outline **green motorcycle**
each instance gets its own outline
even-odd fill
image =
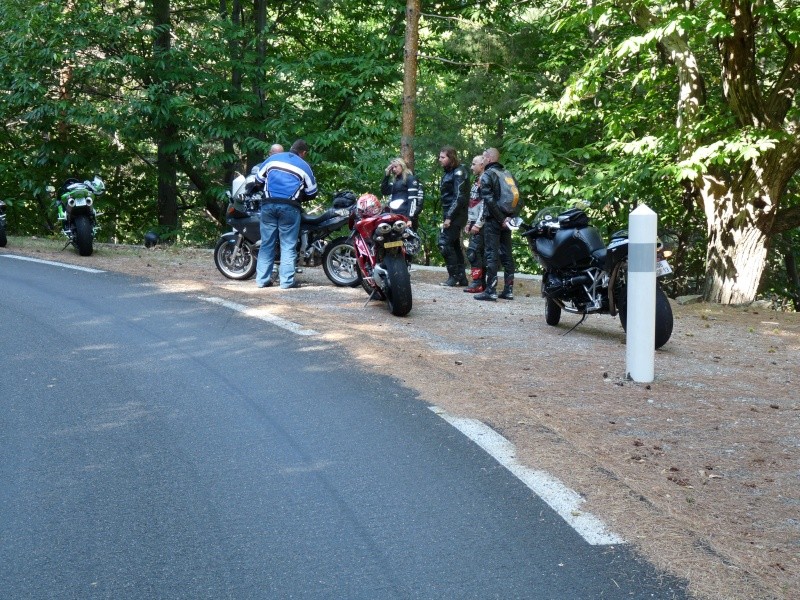
[[[105,190],[104,182],[96,174],[91,181],[82,181],[72,178],[65,181],[55,202],[58,212],[58,219],[62,225],[64,235],[68,238],[67,246],[72,245],[76,248],[81,256],[90,256],[93,252],[93,241],[99,228],[96,221],[96,217],[103,213],[97,212],[94,206],[95,197],[101,195]],[[47,190],[55,196],[55,188],[48,186]]]

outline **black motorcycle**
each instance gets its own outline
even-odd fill
[[[246,178],[240,175],[233,182],[225,221],[232,227],[232,231],[222,235],[215,246],[214,260],[218,269],[225,277],[236,280],[245,280],[251,278],[255,273],[261,241],[260,228],[260,207],[264,199],[263,184],[259,184],[252,173]],[[331,235],[348,224],[350,214],[355,203],[355,196],[350,192],[341,192],[334,196],[333,207],[318,215],[302,214],[297,246],[297,268],[304,266],[312,267],[321,265],[323,253]],[[279,262],[279,244],[276,246],[276,262]]]
[[[0,247],[4,247],[7,245],[6,222],[6,204],[0,199]]]
[[[58,211],[58,219],[61,223],[64,235],[69,239],[64,248],[71,244],[76,248],[81,256],[90,256],[93,252],[93,242],[98,228],[96,219],[101,213],[97,212],[94,205],[95,198],[105,192],[105,186],[102,180],[96,174],[91,181],[81,181],[73,178],[67,179],[62,186],[58,196],[54,202]],[[46,190],[55,196],[55,188],[48,186]]]
[[[627,324],[628,231],[616,232],[606,247],[597,228],[590,226],[586,212],[578,209],[549,208],[539,212],[533,225],[518,224],[534,256],[544,269],[541,292],[545,300],[545,319],[548,325],[555,326],[559,323],[562,311],[583,315],[582,321],[590,313],[618,315],[624,330]],[[656,285],[655,348],[661,348],[669,339],[673,329],[673,316],[671,307],[664,291]],[[657,278],[673,272],[666,259],[667,254],[659,241],[657,245]]]

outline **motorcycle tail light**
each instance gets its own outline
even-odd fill
[[[394,230],[398,232],[401,232],[405,230],[408,224],[404,221],[396,221],[393,226]]]
[[[380,223],[376,228],[376,232],[380,235],[384,235],[390,231],[391,230],[391,226],[387,223]]]

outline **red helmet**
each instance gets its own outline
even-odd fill
[[[373,194],[367,193],[359,197],[356,203],[356,211],[359,218],[362,218],[374,216],[380,213],[382,209],[381,204],[377,197]]]

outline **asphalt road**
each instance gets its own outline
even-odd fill
[[[663,576],[633,554],[628,545],[590,546],[524,484],[392,378],[366,373],[335,346],[315,336],[303,336],[186,295],[161,294],[140,280],[116,274],[86,272],[0,256],[0,594],[1,598],[194,598],[368,598],[524,598],[529,599],[684,598],[682,583]]]

